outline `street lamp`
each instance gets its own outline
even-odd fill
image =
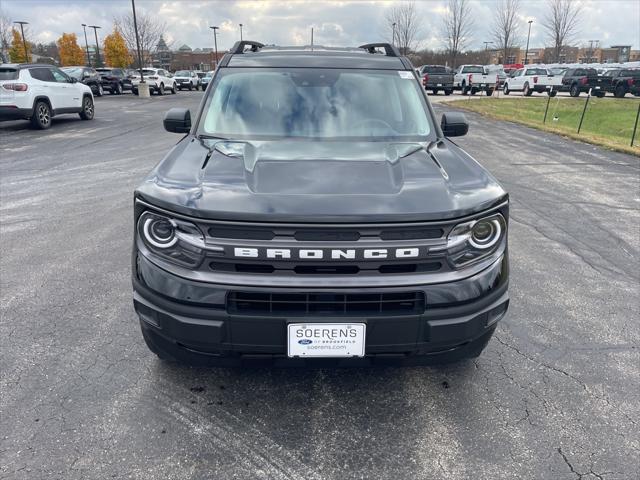
[[[527,65],[528,63],[528,57],[529,43],[531,30],[531,26],[533,22],[533,20],[529,20],[528,22],[529,26],[527,40],[526,48],[525,52],[524,65]]]
[[[137,50],[139,66],[140,78],[140,84],[144,86],[145,83],[143,74],[142,55],[141,53],[139,37],[137,25],[137,21],[135,5],[135,1],[132,0],[132,10],[133,14],[134,26],[136,41]],[[148,88],[143,92],[139,85],[138,90],[138,94],[141,96],[149,96]]]
[[[395,36],[396,22],[393,22],[392,25],[392,44],[396,45],[395,44]]]
[[[98,29],[102,28],[100,26],[92,25],[94,26],[88,25],[89,28],[93,28],[94,30],[96,45],[96,61],[95,63],[96,67],[102,66],[101,65],[100,54],[99,47],[99,43],[97,33],[97,29]]]
[[[26,41],[24,34],[24,25],[30,24],[28,23],[30,22],[18,21],[17,21],[12,22],[20,25],[23,43],[25,56],[25,63],[29,63],[29,58]]]
[[[214,34],[214,38],[215,58],[215,66],[214,70],[217,69],[218,54],[217,43],[217,30],[220,28],[216,26],[210,26],[209,28],[213,30]]]
[[[87,25],[86,24],[82,24],[84,32],[85,42],[86,48],[87,62],[87,66],[91,66],[90,56],[88,46],[87,34],[86,29]]]
[[[489,44],[493,44],[495,42],[489,41],[485,41],[483,42],[485,45],[485,61],[486,59],[488,64],[488,62],[487,53]]]
[[[240,29],[240,33],[241,41],[243,40],[243,35],[242,28],[243,30],[243,25],[241,22],[239,25]]]

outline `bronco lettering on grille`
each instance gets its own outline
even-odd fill
[[[390,249],[383,248],[361,249],[299,249],[277,248],[235,247],[233,250],[233,256],[244,258],[281,259],[320,260],[326,259],[333,260],[370,260],[393,259],[404,259],[419,258],[421,254],[426,255],[426,247],[422,253],[420,247],[409,247]]]

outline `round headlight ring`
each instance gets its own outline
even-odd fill
[[[143,233],[146,241],[151,245],[157,248],[169,248],[176,244],[178,240],[175,231],[175,224],[169,219],[154,216],[144,219],[143,228]]]
[[[491,248],[498,242],[501,237],[502,231],[502,226],[500,220],[496,218],[484,219],[480,220],[473,225],[469,239],[469,244],[477,249],[484,250]]]

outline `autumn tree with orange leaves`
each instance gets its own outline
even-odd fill
[[[118,29],[114,28],[113,32],[104,38],[104,54],[107,66],[118,68],[126,68],[131,64],[133,59],[129,52],[124,38]]]
[[[61,66],[84,65],[85,61],[85,53],[82,48],[78,45],[76,33],[63,33],[61,37],[56,41],[59,53]]]

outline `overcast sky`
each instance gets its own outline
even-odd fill
[[[239,37],[238,23],[243,23],[243,38],[284,45],[300,45],[309,43],[310,28],[315,26],[315,44],[353,46],[390,37],[385,24],[385,13],[397,2],[356,0],[333,1],[259,0],[177,0],[171,1],[149,0],[137,0],[136,5],[139,10],[155,14],[167,23],[167,39],[176,48],[185,43],[192,47],[212,47],[213,39],[208,26],[217,25],[221,27],[218,39],[220,50],[230,47]],[[32,39],[42,42],[54,41],[64,32],[82,33],[81,23],[101,25],[101,38],[111,29],[113,16],[130,11],[131,1],[125,0],[0,0],[0,7],[11,19],[29,21]],[[575,43],[582,46],[589,40],[600,40],[601,47],[615,44],[632,45],[634,49],[640,48],[640,0],[575,0],[583,6],[580,30]],[[441,28],[446,0],[424,0],[416,2],[421,19],[420,47],[438,49],[443,46]],[[545,12],[546,0],[522,0],[520,37],[526,42],[527,20],[533,20],[530,47],[538,47],[548,44],[541,22]],[[483,42],[492,40],[489,32],[496,0],[471,0],[475,21],[474,34],[469,46],[476,48],[485,48]]]

